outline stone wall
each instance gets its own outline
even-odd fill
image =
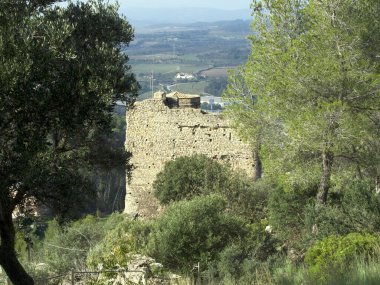
[[[233,168],[245,171],[247,175],[252,176],[254,167],[253,156],[251,147],[241,141],[234,131],[220,115],[205,113],[199,109],[187,108],[183,109],[169,108],[157,95],[155,99],[149,99],[135,104],[134,108],[127,112],[126,150],[132,153],[131,163],[133,168],[126,190],[125,212],[133,215],[137,213],[141,216],[147,218],[154,217],[162,210],[153,194],[152,185],[157,175],[163,168],[166,162],[181,156],[188,156],[196,153],[200,153],[222,162],[230,164]]]

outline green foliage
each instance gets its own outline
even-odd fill
[[[45,273],[51,276],[66,274],[73,268],[80,270],[86,269],[86,259],[89,251],[105,237],[109,231],[113,230],[118,225],[123,223],[126,218],[122,215],[118,214],[114,214],[106,218],[99,218],[92,216],[87,216],[77,221],[71,223],[64,226],[59,224],[56,219],[49,222],[42,238],[31,234],[33,245],[31,252],[31,260],[32,264],[44,264],[44,269]],[[20,258],[25,264],[29,264],[26,253],[20,252]],[[38,270],[31,267],[31,273],[34,275],[38,274]]]
[[[220,253],[217,262],[218,274],[225,282],[229,282],[241,284],[252,284],[253,279],[257,277],[255,272],[265,264],[268,265],[276,261],[280,256],[277,250],[278,242],[273,235],[265,230],[265,229],[268,224],[264,219],[262,222],[248,225],[248,232],[239,244],[235,243],[228,246]]]
[[[272,272],[273,284],[282,285],[296,285],[307,284],[309,285],[314,284],[310,280],[309,275],[308,277],[307,270],[302,266],[298,266],[288,260],[283,260],[277,264],[272,268]]]
[[[285,242],[290,246],[292,246],[300,240],[302,232],[305,226],[304,215],[305,206],[310,203],[311,198],[313,195],[313,191],[306,191],[296,190],[286,191],[281,187],[276,187],[270,194],[268,205],[269,211],[269,223],[273,228],[275,235],[281,240]]]
[[[351,232],[374,233],[378,231],[380,222],[379,220],[380,202],[372,184],[365,180],[357,180],[352,182],[345,187],[338,193],[331,193],[327,204],[316,207],[314,204],[310,204],[305,207],[304,214],[306,235],[309,235],[310,240],[319,240],[330,235],[345,235]],[[310,229],[317,224],[317,230],[310,236]],[[306,232],[309,228],[309,233]]]
[[[16,240],[15,245],[15,250],[19,256],[27,256],[27,243],[26,243],[24,234],[20,231],[16,231],[16,235],[15,236]]]
[[[341,273],[342,274],[349,272],[352,268],[353,262],[356,256],[371,257],[378,256],[379,252],[380,238],[376,235],[353,233],[351,233],[345,236],[330,236],[314,244],[307,252],[305,256],[305,263],[309,266],[309,270],[311,274],[322,281],[327,279],[330,274],[337,276]]]
[[[213,78],[210,80],[208,85],[206,86],[204,91],[207,93],[217,96],[221,96],[224,89],[226,88],[227,84],[227,78],[221,77],[217,77],[219,78]]]
[[[228,182],[229,171],[228,168],[211,159],[204,155],[197,154],[190,157],[180,157],[173,161],[170,161],[166,163],[163,171],[158,174],[153,186],[155,195],[161,203],[167,204],[173,201],[178,201],[184,199],[188,199],[201,194],[207,195],[208,194],[218,192],[226,186]]]
[[[358,257],[352,260],[352,268],[344,274],[337,272],[333,272],[328,276],[326,280],[317,279],[309,274],[308,268],[303,265],[297,265],[287,260],[280,260],[272,266],[266,263],[263,263],[259,266],[256,265],[251,271],[243,271],[241,278],[237,281],[218,282],[218,284],[224,284],[228,285],[233,284],[240,284],[247,285],[251,284],[266,285],[350,285],[372,285],[379,284],[380,279],[378,263],[378,259],[366,259]]]
[[[239,245],[233,244],[223,249],[223,250],[219,255],[219,260],[217,265],[218,267],[218,271],[222,278],[228,280],[234,280],[241,276],[243,271],[242,265],[247,256],[243,249]]]
[[[273,188],[269,195],[268,210],[268,217],[269,223],[273,228],[273,234],[282,244],[283,249],[294,250],[300,256],[305,252],[308,247],[315,242],[331,235],[348,235],[350,232],[373,233],[377,232],[379,223],[378,219],[379,199],[374,190],[371,184],[365,181],[354,181],[338,192],[331,192],[325,205],[316,205],[313,198],[315,194],[315,189],[303,190],[295,189],[291,191],[284,191],[281,187]]]
[[[366,231],[372,232],[380,230],[380,196],[376,193],[372,184],[367,181],[360,180],[352,182],[344,191],[341,203],[342,207],[342,211],[347,218],[354,229],[361,232]]]
[[[170,205],[160,218],[158,218],[153,226],[149,249],[151,255],[161,262],[170,269],[176,269],[185,272],[190,272],[193,266],[199,262],[204,266],[215,259],[219,253],[230,243],[238,240],[245,236],[247,231],[241,219],[225,211],[226,205],[225,201],[220,196],[214,195],[209,196],[195,197],[193,200],[176,202]]]
[[[341,208],[337,205],[333,205],[329,204],[325,205],[320,205],[317,207],[312,203],[304,207],[304,218],[305,222],[304,227],[304,238],[305,240],[309,239],[308,243],[313,241],[322,239],[330,235],[345,235],[351,232],[355,231],[355,229],[349,218],[344,213]]]
[[[116,269],[122,267],[126,267],[133,253],[143,252],[146,245],[150,229],[148,224],[135,221],[124,220],[122,223],[120,223],[113,229],[98,243],[93,247],[91,249],[87,257],[87,265],[92,268],[105,270]]]
[[[117,232],[118,233],[113,232],[112,234],[106,236],[103,242],[92,249],[89,256],[87,260],[88,265],[94,268],[103,269],[115,269],[119,267],[126,267],[129,260],[128,254],[132,253],[133,247],[135,242],[134,237],[130,234],[126,232],[121,233]]]
[[[258,0],[253,2],[254,16],[252,27],[256,33],[251,37],[252,45],[252,52],[247,64],[230,76],[230,83],[225,94],[230,102],[230,114],[243,135],[249,140],[258,144],[266,176],[271,176],[287,189],[296,187],[307,188],[320,184],[317,202],[326,203],[326,193],[344,177],[346,182],[354,176],[375,179],[379,163],[378,110],[370,106],[379,106],[379,58],[373,60],[373,51],[379,54],[378,35],[372,41],[367,33],[374,30],[369,23],[379,27],[378,15],[379,3],[369,0],[353,6],[351,0],[318,1],[262,1]],[[359,20],[362,16],[366,21]],[[371,50],[371,57],[367,49]]]
[[[167,204],[173,201],[178,201],[184,199],[190,199],[196,196],[217,193],[226,198],[228,209],[235,214],[244,217],[250,221],[258,221],[265,217],[268,194],[274,186],[269,180],[263,179],[254,183],[250,178],[236,172],[214,160],[204,155],[194,155],[190,157],[180,157],[173,161],[166,163],[163,171],[158,174],[153,186],[155,190],[155,195],[161,203]]]
[[[369,259],[365,259],[358,257],[360,258],[355,258],[355,260],[351,268],[352,268],[350,272],[346,273],[343,277],[341,275],[336,277],[330,278],[334,281],[328,283],[333,285],[375,285],[380,283],[380,277],[379,262],[378,258],[367,260]]]
[[[121,50],[122,45],[128,45],[133,38],[133,29],[125,18],[119,16],[116,5],[110,5],[105,1],[71,2],[64,6],[53,5],[55,1],[45,0],[23,1],[0,1],[0,134],[0,174],[2,182],[0,188],[1,244],[7,244],[0,252],[0,262],[15,284],[29,284],[33,282],[22,269],[14,254],[14,232],[12,222],[12,214],[16,208],[32,197],[59,212],[69,214],[68,210],[74,206],[81,207],[80,203],[85,198],[91,197],[94,191],[86,174],[112,160],[99,156],[98,146],[103,143],[105,134],[110,133],[113,107],[118,99],[132,104],[136,97],[138,85],[127,64],[128,58]],[[121,165],[126,161],[121,159]]]
[[[264,178],[254,182],[253,183],[252,179],[242,174],[231,172],[228,183],[225,187],[219,194],[225,197],[227,201],[229,210],[235,214],[245,218],[247,221],[254,222],[259,222],[267,217],[268,207],[268,199],[275,186],[270,180]]]
[[[278,253],[278,249],[277,249],[279,241],[273,234],[273,228],[270,230],[266,230],[268,223],[266,220],[262,220],[262,221],[249,225],[249,232],[243,244],[246,252],[248,253],[250,258],[258,262],[266,262],[277,258]]]

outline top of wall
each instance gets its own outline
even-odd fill
[[[201,101],[200,99],[200,95],[188,94],[184,94],[177,91],[175,91],[167,94],[164,92],[158,92],[154,93],[153,98],[153,100],[162,101],[164,105],[168,106],[170,108],[196,108],[194,109],[200,108]]]

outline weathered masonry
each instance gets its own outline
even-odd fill
[[[163,169],[165,162],[181,156],[187,156],[197,153],[204,154],[219,161],[230,164],[232,168],[244,170],[249,176],[253,175],[254,164],[253,155],[251,147],[240,140],[225,120],[221,116],[203,112],[200,108],[200,97],[196,95],[187,95],[176,92],[168,94],[157,92],[152,99],[135,103],[135,107],[128,111],[127,117],[126,150],[132,153],[131,163],[132,171],[127,183],[125,208],[125,212],[133,215],[138,213],[142,217],[148,218],[153,217],[161,211],[159,204],[153,194],[152,185],[158,173]]]

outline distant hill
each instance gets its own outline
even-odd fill
[[[148,9],[144,8],[139,9],[137,8],[130,8],[128,9],[121,10],[121,13],[126,16],[133,26],[139,27],[156,24],[184,24],[198,22],[213,22],[222,21],[239,20],[237,19],[246,20],[251,19],[251,13],[250,9],[234,10],[228,10],[205,8],[188,8],[184,9],[172,8]]]
[[[143,26],[136,26],[136,34],[144,33],[150,33],[163,32],[172,33],[182,31],[186,32],[197,31],[207,31],[217,33],[229,34],[233,33],[236,35],[244,35],[244,37],[252,32],[250,26],[252,20],[225,20],[227,21],[208,22],[180,23],[172,24],[174,23],[165,23],[147,24],[147,23]]]

